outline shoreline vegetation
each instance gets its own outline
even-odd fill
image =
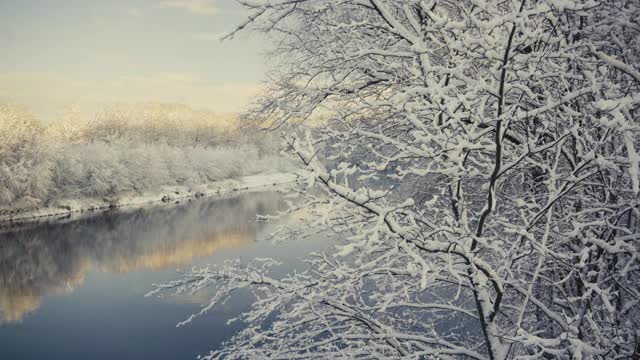
[[[171,204],[194,199],[228,195],[234,193],[258,191],[268,188],[276,188],[290,184],[298,183],[303,178],[297,173],[275,173],[245,176],[235,179],[228,179],[193,187],[179,186],[166,186],[155,191],[138,194],[133,193],[123,194],[113,197],[74,199],[62,199],[57,201],[55,206],[43,207],[20,211],[7,211],[0,214],[0,229],[17,225],[51,219],[55,220],[78,216],[98,214],[105,211],[123,208],[140,208],[155,204]]]
[[[257,128],[241,126],[234,116],[192,109],[184,105],[144,103],[140,104],[116,104],[105,108],[91,117],[83,116],[76,108],[68,108],[57,120],[50,122],[40,121],[26,109],[12,104],[0,104],[0,224],[12,221],[26,221],[44,216],[65,215],[73,212],[105,209],[158,201],[171,201],[177,198],[194,197],[238,190],[251,186],[266,185],[295,180],[293,165],[278,151],[278,138]]]

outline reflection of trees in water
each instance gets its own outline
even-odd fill
[[[254,238],[260,225],[252,221],[257,213],[275,212],[280,201],[276,193],[259,193],[214,201],[195,201],[168,208],[109,213],[99,216],[62,224],[53,223],[9,233],[0,234],[0,323],[19,321],[26,314],[38,308],[43,295],[70,291],[81,284],[87,271],[124,272],[147,269],[154,270],[190,263],[195,258],[213,254],[217,249],[242,247]]]

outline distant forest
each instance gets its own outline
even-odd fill
[[[278,154],[278,138],[272,133],[266,133],[255,127],[241,126],[237,118],[231,115],[220,115],[209,111],[195,110],[184,105],[147,103],[143,104],[118,104],[107,107],[88,118],[73,108],[69,108],[56,121],[42,122],[26,109],[12,104],[0,104],[0,209],[29,209],[49,204],[56,199],[110,196],[154,190],[162,186],[182,185],[191,186],[239,176],[281,171],[290,168],[289,162]]]

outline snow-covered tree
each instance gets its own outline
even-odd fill
[[[310,213],[309,230],[318,231],[320,225],[338,241],[336,253],[311,254],[307,269],[281,279],[270,274],[276,261],[263,260],[192,271],[183,280],[157,286],[156,290],[196,291],[210,285],[219,291],[203,312],[227,298],[235,289],[253,288],[257,302],[241,318],[248,327],[206,358],[325,358],[620,359],[640,356],[639,170],[638,141],[640,105],[640,3],[636,0],[324,0],[238,0],[252,12],[238,30],[251,29],[272,35],[275,67],[271,87],[248,117],[269,122],[274,127],[323,115],[331,121],[286,142],[292,153],[308,166],[310,191],[301,192]]]

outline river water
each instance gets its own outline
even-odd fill
[[[195,200],[176,205],[125,211],[114,211],[74,221],[45,223],[0,233],[0,360],[39,359],[192,359],[220,346],[222,341],[229,338],[243,324],[226,325],[226,321],[248,307],[251,299],[236,298],[186,326],[176,328],[176,324],[201,308],[209,298],[205,295],[156,298],[143,296],[152,289],[152,284],[178,278],[176,269],[221,262],[226,259],[276,256],[292,264],[316,244],[292,243],[275,246],[264,240],[277,226],[255,221],[257,214],[272,214],[282,207],[282,196],[276,192],[247,193],[231,198]]]

